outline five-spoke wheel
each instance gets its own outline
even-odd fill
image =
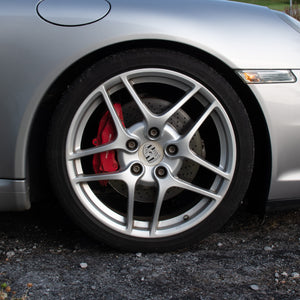
[[[101,60],[83,74],[66,93],[54,117],[49,144],[50,165],[53,182],[64,206],[70,213],[89,233],[116,247],[133,250],[160,250],[182,247],[218,229],[236,209],[246,190],[250,179],[253,161],[253,141],[250,123],[241,101],[228,83],[210,67],[191,57],[177,52],[157,49],[129,50]],[[98,142],[93,144],[96,136]]]

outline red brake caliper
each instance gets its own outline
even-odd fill
[[[93,141],[93,144],[96,146],[105,144],[111,142],[116,136],[116,130],[110,113],[107,110],[100,120],[97,136]],[[118,170],[119,166],[116,156],[116,150],[106,151],[107,152],[98,153],[93,156],[93,164],[94,172],[97,173],[112,172]],[[116,112],[124,127],[123,115],[121,106],[119,103],[115,103],[114,106]],[[100,181],[100,185],[107,186],[108,181]]]

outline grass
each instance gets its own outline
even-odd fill
[[[289,0],[232,0],[235,1],[254,4],[270,7],[269,8],[277,10],[284,11],[290,4]],[[293,5],[295,2],[296,1],[293,1]]]
[[[231,0],[234,1],[248,3],[269,7],[271,9],[282,11],[287,13],[290,14],[290,8],[289,10],[290,5],[290,1],[288,0]],[[300,0],[293,0],[293,10],[291,13],[292,16],[299,20],[300,20],[300,9],[298,5],[298,4],[300,1]]]
[[[289,1],[283,0],[246,0],[239,0],[239,2],[243,2],[248,3],[260,5],[269,7],[269,8],[277,10],[284,11],[286,7],[289,7]]]

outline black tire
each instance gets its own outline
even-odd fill
[[[164,49],[139,49],[125,51],[102,59],[84,72],[66,91],[53,117],[48,143],[48,159],[52,183],[63,206],[75,221],[88,233],[97,239],[117,248],[133,251],[162,251],[184,247],[201,239],[220,228],[236,210],[246,191],[251,177],[254,157],[254,142],[250,121],[242,102],[227,81],[213,69],[204,63],[188,55]],[[108,109],[103,90],[96,92],[99,87],[107,91],[110,101],[120,103],[123,110],[126,129],[116,137],[116,148],[123,148],[115,151],[119,166],[118,175],[108,173],[107,177],[93,177],[92,182],[84,182],[80,174],[93,174],[92,155],[79,157],[80,150],[93,149],[92,140],[97,134],[99,121]],[[163,119],[163,115],[195,87],[195,92],[167,121]],[[153,156],[157,162],[152,164],[147,161],[145,150],[151,143],[155,149]],[[133,99],[134,93],[124,82],[131,84],[142,103],[143,115]],[[136,150],[126,149],[126,140],[135,139],[139,145]],[[193,126],[207,111],[207,116],[198,129],[193,132]],[[145,108],[162,116],[158,121],[153,117],[148,116]],[[127,197],[134,200],[134,209],[127,210]],[[149,135],[150,126],[158,129],[158,137]],[[137,163],[143,173],[133,171],[132,162]],[[98,182],[101,180],[110,180],[106,188]],[[149,122],[142,122],[147,114]],[[125,74],[124,81],[118,75]],[[128,196],[133,190],[134,198]],[[95,92],[97,95],[93,98],[90,94]],[[127,183],[130,187],[129,190],[125,188]],[[162,198],[162,206],[158,205]],[[169,148],[167,144],[175,147]]]

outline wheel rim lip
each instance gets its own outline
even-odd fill
[[[146,238],[154,238],[172,236],[185,231],[199,224],[213,212],[219,204],[215,201],[211,201],[205,197],[194,206],[185,212],[169,219],[159,221],[157,230],[154,237],[150,235],[150,221],[134,220],[134,225],[132,230],[129,234],[126,229],[126,218],[121,214],[117,213],[103,203],[94,193],[91,189],[88,183],[76,184],[73,179],[78,174],[83,173],[81,159],[71,160],[68,159],[70,153],[79,151],[84,129],[96,106],[92,96],[94,89],[86,98],[79,107],[72,121],[68,132],[66,144],[66,161],[67,171],[71,185],[81,204],[99,221],[110,228],[118,232],[135,237]],[[166,82],[173,83],[178,83],[177,87],[183,88],[197,84],[202,86],[202,92],[212,101],[218,101],[218,106],[214,118],[215,122],[224,129],[226,137],[219,136],[219,139],[226,139],[226,144],[229,149],[223,150],[227,153],[220,153],[220,165],[225,164],[224,170],[229,170],[233,174],[235,169],[236,161],[236,143],[234,131],[229,117],[219,100],[204,86],[195,80],[188,76],[178,72],[166,69],[152,68],[145,68],[125,72],[109,79],[97,87],[104,86],[106,90],[110,89],[111,93],[118,89],[120,75],[128,76],[137,82],[146,78],[160,80],[164,78]],[[225,184],[220,184],[221,179],[217,175],[210,189],[218,189],[218,194],[224,197],[231,183],[231,180]],[[184,221],[185,215],[191,215],[189,219]]]

